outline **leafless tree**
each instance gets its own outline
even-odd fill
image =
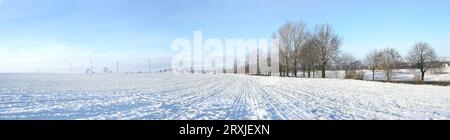
[[[407,59],[410,64],[411,64],[412,68],[415,68],[420,69],[421,73],[421,81],[424,81],[424,77],[426,72],[431,69],[436,67],[437,56],[434,50],[428,43],[420,41],[418,41],[412,48],[408,54]]]
[[[373,50],[367,54],[366,59],[365,57],[365,62],[368,67],[372,72],[372,80],[374,80],[375,76],[375,71],[381,68],[381,62],[382,54],[379,50],[375,49]]]
[[[320,67],[322,71],[322,78],[325,78],[325,73],[327,66],[330,62],[331,61],[337,57],[339,53],[341,42],[341,40],[338,35],[337,35],[329,24],[324,24],[322,25],[318,25],[316,28],[316,35],[319,42],[319,45]]]
[[[294,24],[290,22],[286,22],[279,30],[280,48],[280,54],[282,58],[280,60],[280,67],[282,64],[283,68],[282,70],[284,76],[289,76],[289,68],[290,66],[289,59],[291,56],[291,47],[294,42],[293,33]]]
[[[446,73],[444,69],[445,67],[446,69],[446,65],[445,62],[448,62],[447,58],[443,57],[439,57],[434,61],[432,62],[433,68],[429,70],[431,73],[438,74]]]
[[[311,77],[311,72],[315,73],[313,72],[316,70],[317,64],[318,64],[320,60],[319,53],[319,41],[316,36],[314,36],[310,35],[309,38],[305,44],[306,45],[303,45],[300,51],[300,57],[299,57],[302,68],[303,73],[303,77],[306,77],[305,74],[306,71],[308,75],[307,77]]]
[[[345,78],[347,79],[351,79],[355,78],[356,74],[356,70],[355,72],[356,67],[355,62],[356,62],[356,58],[352,55],[348,53],[343,53],[341,57],[341,66],[344,70],[345,74]]]
[[[294,34],[293,54],[292,56],[293,62],[293,73],[294,77],[297,77],[297,71],[298,73],[297,67],[299,63],[300,54],[302,49],[301,48],[307,44],[309,34],[306,28],[306,24],[302,21],[298,21],[295,25],[293,34]]]
[[[393,69],[395,69],[401,61],[401,57],[397,50],[393,48],[385,48],[381,53],[381,61],[380,65],[384,71],[387,79],[385,80],[389,81],[391,80],[393,73]]]
[[[292,76],[296,77],[297,75],[297,66],[299,63],[299,58],[301,47],[306,43],[307,39],[307,35],[308,35],[305,22],[299,21],[295,23],[289,22],[286,23],[280,28],[279,33],[280,39],[281,51],[283,51],[283,55],[284,69],[286,73],[287,76],[289,76],[289,73],[291,70]]]

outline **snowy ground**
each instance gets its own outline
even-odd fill
[[[190,74],[178,75],[170,74],[47,74],[0,74],[0,119],[278,119],[436,119],[450,119],[450,87],[440,86],[399,84],[352,80],[332,79],[313,79],[297,78],[263,77],[239,75],[212,75]]]
[[[416,73],[419,77],[416,78],[420,78],[420,70],[404,69],[395,69],[397,70],[393,70],[394,74],[392,78],[393,81],[414,81],[415,75]],[[435,73],[427,72],[425,75],[425,81],[450,81],[450,68],[444,68],[441,73]],[[338,71],[326,71],[326,77],[331,78],[344,79],[345,75],[345,73],[342,69]],[[381,70],[377,70],[375,73],[375,80],[386,80],[384,72]],[[362,70],[364,73],[364,80],[372,80],[372,71],[368,70]],[[314,76],[318,78],[321,77],[320,72],[321,71],[317,71]],[[297,76],[302,76],[303,72],[299,72]],[[360,70],[357,71],[360,72]]]

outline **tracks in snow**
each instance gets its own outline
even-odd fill
[[[208,75],[186,74],[177,75],[167,74],[151,74],[145,75],[123,74],[115,75],[35,75],[31,77],[12,75],[0,75],[0,119],[201,119],[234,119],[343,119],[450,119],[450,87],[420,86],[371,82],[348,80],[324,79],[309,79],[249,76],[241,75]]]

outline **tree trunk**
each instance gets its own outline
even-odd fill
[[[422,74],[421,76],[421,80],[423,83],[424,79],[425,71],[422,71],[421,74]]]
[[[295,58],[294,61],[294,67],[293,76],[296,77],[297,77],[297,62]]]
[[[282,76],[282,68],[281,61],[277,62],[279,63],[279,76]],[[279,59],[281,60],[280,56]]]
[[[311,71],[312,70],[308,69],[308,76],[310,79],[311,75]]]
[[[322,78],[326,78],[325,73],[325,71],[326,63],[323,63],[322,66]]]
[[[387,81],[390,81],[390,72],[388,70],[386,73]]]
[[[322,69],[322,78],[326,78],[325,73],[325,69]]]
[[[285,72],[285,76],[289,77],[289,63],[287,55],[287,53],[285,58],[286,60],[286,64],[285,69],[286,67]]]
[[[306,71],[305,67],[302,66],[302,71],[303,75],[301,76],[306,77]]]
[[[372,79],[374,82],[375,70],[374,68],[372,71],[373,72]]]
[[[259,67],[259,48],[257,48],[257,72],[256,75],[260,75],[260,67]],[[250,69],[250,68],[249,68]],[[250,70],[249,70],[250,71]]]

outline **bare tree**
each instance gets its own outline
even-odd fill
[[[280,29],[279,31],[280,37],[280,44],[282,47],[283,55],[283,59],[286,75],[289,76],[289,71],[291,71],[292,75],[292,76],[296,77],[297,75],[297,66],[299,63],[299,58],[301,47],[306,43],[307,39],[307,34],[306,25],[303,21],[299,21],[295,23],[289,22],[285,23]]]
[[[306,24],[302,21],[298,21],[295,25],[293,33],[294,40],[293,49],[293,53],[292,57],[293,61],[293,73],[294,77],[297,77],[297,71],[298,73],[297,67],[299,63],[300,54],[302,46],[305,46],[308,40],[309,33],[308,32],[306,28]]]
[[[365,62],[368,67],[372,72],[372,80],[374,80],[375,76],[375,71],[379,69],[380,69],[382,54],[379,50],[375,49],[373,50],[367,54],[366,59],[365,57]]]
[[[344,70],[345,74],[345,78],[347,79],[351,79],[355,78],[356,74],[356,70],[355,72],[356,67],[355,62],[356,62],[356,58],[352,55],[348,53],[343,53],[341,57],[341,66]]]
[[[385,80],[389,81],[391,80],[393,73],[393,69],[395,69],[401,61],[401,57],[397,50],[393,48],[386,48],[380,53],[382,53],[381,57],[381,61],[380,65],[384,71],[387,79]]]
[[[322,78],[325,78],[325,73],[327,66],[331,60],[338,56],[339,50],[340,50],[341,40],[329,24],[324,24],[316,27],[316,32],[317,38],[319,42],[319,49],[320,63],[320,67],[322,71]]]
[[[314,72],[316,69],[316,67],[320,60],[319,53],[319,41],[316,36],[309,36],[309,38],[305,44],[306,45],[303,45],[300,51],[300,57],[299,57],[302,68],[303,73],[303,77],[306,77],[305,74],[306,70],[309,78],[310,76],[311,78],[311,72],[315,73]]]
[[[449,65],[444,63],[449,61],[446,59],[448,58],[443,57],[439,57],[436,59],[437,60],[432,62],[433,68],[429,70],[432,73],[436,74],[440,74],[445,73],[444,67],[445,68]]]
[[[437,60],[436,54],[434,50],[428,43],[424,42],[418,41],[412,48],[407,57],[408,62],[411,64],[412,68],[415,68],[420,69],[421,73],[421,81],[424,81],[424,77],[426,72],[431,69],[437,66],[435,65]]]
[[[291,56],[291,47],[294,42],[293,33],[292,34],[294,26],[293,23],[289,22],[286,22],[279,30],[280,46],[280,54],[282,57],[282,59],[280,59],[280,65],[283,65],[283,68],[284,76],[289,76],[289,68],[290,66],[289,59]]]

